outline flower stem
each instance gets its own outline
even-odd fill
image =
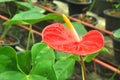
[[[82,65],[81,64],[82,74],[82,79],[85,80],[84,69]]]
[[[84,62],[82,56],[80,56],[80,61],[79,62],[81,66],[82,72],[82,80],[86,80],[86,70]]]
[[[88,11],[91,12],[95,4],[96,0],[93,0],[91,5]]]
[[[28,34],[27,44],[26,49],[27,51],[29,48],[30,39],[31,27],[30,30]]]

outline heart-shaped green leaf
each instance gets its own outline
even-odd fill
[[[17,63],[16,58],[17,58],[15,50],[13,48],[6,46],[5,47],[1,47],[0,50],[0,72],[9,71],[11,70],[18,71],[17,67]]]
[[[73,73],[74,69],[75,60],[71,59],[67,59],[65,60],[60,60],[55,63],[55,70],[58,80],[65,80],[70,77]]]
[[[35,44],[32,48],[32,52],[31,50],[32,55],[33,67],[31,71],[31,74],[34,74],[41,75],[48,78],[50,80],[57,80],[57,79],[54,69],[53,64],[54,66],[55,58],[54,51],[45,44],[46,43],[40,42],[42,43]]]
[[[0,80],[48,80],[44,77],[39,75],[26,75],[22,73],[15,71],[6,71],[8,72],[4,72],[0,74]]]

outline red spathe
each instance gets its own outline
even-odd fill
[[[89,31],[86,35],[83,36],[81,41],[79,42],[76,41],[70,30],[66,29],[63,25],[59,23],[54,23],[56,24],[52,24],[48,26],[43,30],[42,35],[43,42],[47,43],[50,47],[56,50],[69,53],[78,55],[85,56],[89,54],[92,54],[99,51],[104,45],[104,38],[102,34],[98,31],[97,30],[93,30]]]

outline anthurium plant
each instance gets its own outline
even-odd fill
[[[93,30],[89,32],[85,35],[83,37],[78,35],[75,29],[71,23],[70,22],[68,18],[64,15],[63,16],[63,17],[65,21],[69,28],[69,29],[68,31],[65,27],[64,29],[64,26],[58,23],[54,24],[49,26],[44,29],[42,35],[43,33],[43,41],[46,43],[52,48],[59,51],[64,52],[65,52],[78,55],[80,56],[80,60],[82,72],[82,80],[86,80],[86,71],[84,61],[82,57],[82,56],[86,56],[90,54],[92,54],[96,52],[97,52],[104,47],[104,40],[103,35],[99,32],[95,30]]]
[[[34,44],[31,50],[27,50],[23,52],[17,52],[12,48],[8,46],[1,47],[0,50],[0,80],[44,80],[65,80],[72,76],[72,75],[74,71],[75,61],[80,62],[82,71],[82,76],[83,80],[86,80],[86,77],[84,61],[88,62],[92,61],[93,58],[96,57],[99,52],[99,51],[103,50],[104,44],[104,39],[102,34],[98,31],[94,30],[87,33],[83,26],[79,23],[77,23],[75,22],[71,24],[65,15],[63,15],[63,19],[65,20],[66,24],[64,25],[60,23],[56,23],[49,25],[43,30],[42,35],[42,41]]]

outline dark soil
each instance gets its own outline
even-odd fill
[[[54,5],[49,3],[45,4],[46,5],[42,4],[42,5],[51,9],[52,9]]]
[[[76,18],[82,21],[92,24],[96,23],[96,19],[93,17],[88,15],[82,14],[75,14],[77,15],[72,15],[72,17]]]
[[[16,40],[11,37],[6,37],[6,36],[2,39],[0,39],[0,45],[8,44],[12,44],[16,42]],[[1,34],[0,36],[1,38]]]
[[[80,2],[88,2],[90,0],[73,0],[71,1]]]
[[[87,22],[91,24],[95,22],[95,19],[93,17],[84,15],[82,14],[80,14],[77,18],[81,20],[82,21]]]
[[[120,17],[120,10],[112,10],[108,12],[107,13],[107,14]]]
[[[55,5],[55,4],[51,2],[47,2],[39,1],[38,3],[48,8],[53,9]]]

